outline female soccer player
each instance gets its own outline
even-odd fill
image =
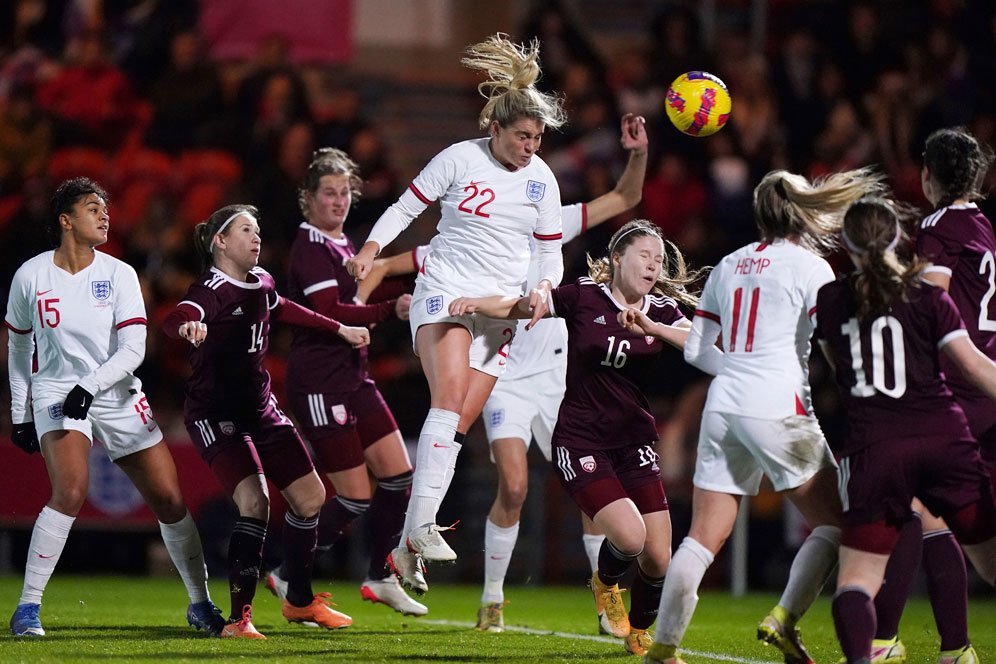
[[[383,603],[406,615],[425,615],[428,609],[408,596],[384,564],[402,527],[413,472],[406,448],[392,414],[367,371],[367,349],[359,349],[318,329],[295,328],[288,364],[287,380],[290,404],[315,455],[317,464],[335,488],[336,496],[324,506],[319,524],[318,549],[329,549],[352,520],[367,512],[372,553],[367,578],[361,586],[361,596],[368,601]],[[372,325],[394,317],[407,320],[411,295],[374,305],[354,304],[358,283],[347,272],[343,263],[354,255],[354,248],[342,230],[354,196],[358,195],[361,182],[357,165],[342,150],[326,148],[315,153],[299,193],[299,203],[306,222],[301,224],[290,252],[289,292],[291,300],[347,324]],[[268,586],[279,596],[285,595],[284,571],[277,569],[268,577]],[[377,491],[371,492],[368,471],[377,478]]]
[[[531,294],[534,322],[544,315],[548,293],[562,276],[560,197],[554,174],[536,154],[546,127],[558,128],[566,120],[559,100],[534,88],[540,72],[537,41],[523,48],[499,34],[470,47],[462,63],[489,76],[478,88],[488,99],[478,119],[490,137],[457,143],[440,153],[422,170],[399,200],[381,216],[360,252],[346,263],[349,272],[361,281],[368,273],[375,257],[432,202],[439,199],[442,212],[438,235],[431,241],[431,252],[420,270],[409,316],[415,345],[430,387],[431,406],[420,436],[411,495],[400,543],[388,559],[403,583],[419,592],[425,592],[424,562],[453,562],[457,556],[442,537],[434,518],[449,486],[464,434],[479,414],[498,377],[515,330],[508,323],[470,315],[451,316],[446,307],[457,295],[518,295],[527,279],[531,242],[535,240],[539,279]]]
[[[710,386],[702,422],[694,478],[692,523],[689,534],[675,553],[662,593],[658,626],[648,662],[681,662],[676,651],[694,612],[700,580],[732,530],[742,496],[756,494],[763,474],[800,509],[812,531],[794,559],[787,586],[778,604],[758,627],[758,638],[781,649],[787,664],[810,662],[795,624],[813,601],[837,560],[841,506],[836,489],[836,464],[812,411],[808,381],[808,360],[818,288],[833,279],[833,271],[821,255],[836,246],[841,221],[849,203],[881,189],[880,178],[865,170],[838,173],[811,183],[801,176],[777,170],[766,175],[754,191],[754,211],[761,239],[726,256],[709,275],[684,353],[687,361],[698,366],[720,337],[725,354],[721,369]]]
[[[524,334],[524,321],[520,321],[514,348],[510,350],[506,368],[487,401],[482,412],[486,432],[498,473],[498,491],[485,526],[484,568],[485,578],[477,630],[503,632],[504,581],[517,539],[521,509],[525,501],[528,483],[527,451],[532,438],[547,460],[551,460],[551,437],[565,389],[567,330],[563,320],[541,320],[529,334]],[[626,168],[613,190],[585,204],[562,206],[563,241],[567,242],[636,205],[641,197],[647,161],[648,141],[642,117],[627,114],[621,120],[621,145],[630,153]],[[362,282],[364,302],[383,277],[416,272],[428,251],[428,246],[388,259],[378,259],[370,276]],[[582,513],[583,543],[593,574],[597,568],[598,553],[604,537],[587,516]],[[536,280],[535,261],[530,264],[530,285]]]
[[[996,306],[990,303],[996,282],[996,242],[990,222],[972,201],[983,197],[978,188],[993,160],[992,150],[961,128],[937,130],[926,141],[921,179],[924,195],[936,210],[922,221],[917,236],[917,252],[929,265],[923,270],[925,279],[949,292],[963,318],[972,343],[990,358],[996,358]],[[905,657],[906,649],[897,636],[900,619],[922,556],[930,600],[941,641],[939,662],[953,662],[971,647],[968,632],[967,572],[960,546],[946,524],[915,500],[913,507],[916,518],[906,522],[893,549],[885,574],[885,582],[874,600],[879,624],[873,644],[872,661],[885,664]],[[948,385],[968,419],[972,434],[980,442],[982,457],[996,482],[996,411],[988,397],[959,369],[946,353],[939,358]]]
[[[940,373],[941,350],[966,380],[991,401],[996,398],[996,365],[973,345],[952,299],[942,289],[921,281],[921,263],[905,264],[894,251],[903,234],[895,206],[881,197],[858,200],[847,212],[841,235],[857,271],[820,289],[817,301],[817,334],[835,368],[848,423],[840,464],[844,518],[839,575],[832,613],[846,662],[870,662],[876,621],[873,599],[882,582],[889,554],[905,522],[914,518],[909,504],[915,495],[933,512],[945,518],[983,579],[996,586],[996,514],[989,479],[964,415]],[[966,644],[955,657],[942,656],[941,661],[978,662],[972,645]]]
[[[551,441],[560,481],[580,509],[606,534],[591,583],[600,622],[615,637],[624,638],[628,652],[644,655],[651,642],[648,629],[653,622],[664,576],[670,559],[670,520],[654,447],[658,431],[642,388],[653,376],[653,358],[662,351],[665,341],[681,349],[688,334],[689,323],[678,308],[678,301],[694,307],[698,300],[684,289],[698,276],[687,272],[678,248],[663,240],[658,229],[650,221],[634,220],[621,227],[611,239],[607,258],[590,261],[589,277],[551,291],[550,314],[566,319],[568,333],[567,386]],[[530,318],[530,298],[459,298],[450,305],[451,316],[475,313],[497,318]],[[631,609],[627,617],[617,583],[636,560],[639,572],[633,584]]]
[[[188,623],[217,637],[225,623],[208,595],[206,570],[199,535],[183,501],[172,456],[153,417],[140,381],[132,373],[144,360],[147,322],[141,290],[134,268],[94,248],[107,242],[109,228],[108,197],[99,184],[84,177],[63,181],[53,196],[54,219],[48,230],[57,249],[36,256],[19,267],[11,285],[5,323],[9,331],[9,377],[12,400],[13,442],[28,453],[42,451],[53,492],[35,523],[28,552],[22,594],[9,626],[15,636],[44,636],[39,614],[42,595],[59,559],[73,523],[88,493],[88,457],[93,440],[99,440],[108,455],[128,476],[156,516],[168,552],[190,596]],[[32,374],[33,351],[37,350],[38,370]]]
[[[263,363],[268,346],[271,312],[275,320],[336,334],[357,347],[369,343],[368,330],[344,326],[278,295],[271,275],[256,266],[261,246],[256,207],[232,204],[217,211],[195,228],[196,248],[207,270],[163,323],[164,332],[172,338],[183,338],[192,344],[190,359],[193,371],[185,389],[185,423],[194,445],[239,508],[239,517],[229,544],[229,576],[232,611],[222,637],[264,639],[251,623],[251,606],[256,588],[269,509],[266,479],[274,482],[289,504],[282,530],[288,588],[282,607],[283,616],[291,622],[312,622],[330,629],[348,626],[352,620],[328,607],[329,593],[311,593],[311,569],[319,514],[326,492],[292,423],[277,407]]]

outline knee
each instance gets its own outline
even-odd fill
[[[72,481],[59,486],[54,486],[50,506],[54,509],[59,512],[73,517],[77,516],[83,505],[87,496],[88,488],[86,482],[76,481]]]
[[[625,555],[634,556],[638,556],[644,551],[646,538],[646,532],[645,527],[641,523],[639,527],[635,526],[628,528],[621,532],[612,534],[609,538],[615,548]]]
[[[521,510],[526,498],[528,489],[528,481],[524,478],[502,478],[499,487],[499,499],[503,504],[506,509],[510,509]]]
[[[671,556],[670,550],[665,549],[658,551],[645,551],[639,556],[638,563],[640,568],[646,577],[653,578],[662,578],[666,573],[670,562]]]
[[[292,507],[295,513],[303,517],[308,517],[318,514],[325,502],[326,494],[324,487],[319,482],[315,489],[310,492],[306,496],[295,501]]]
[[[149,507],[160,522],[169,524],[178,522],[186,515],[187,509],[182,496],[178,488],[176,490],[152,497],[148,502]]]

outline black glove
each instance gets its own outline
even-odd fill
[[[93,402],[94,396],[88,392],[79,385],[76,385],[69,393],[63,405],[63,415],[71,419],[81,420],[86,419],[88,411]]]
[[[14,424],[11,439],[15,445],[27,453],[30,454],[40,451],[40,448],[34,421],[29,421],[21,424]]]

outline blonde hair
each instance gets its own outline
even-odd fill
[[[848,250],[861,259],[861,269],[850,275],[849,282],[857,307],[857,318],[863,320],[881,312],[898,299],[907,301],[910,290],[920,285],[922,271],[926,264],[914,255],[906,260],[898,253],[910,239],[904,227],[916,218],[916,211],[911,207],[880,197],[865,197],[850,206],[845,215],[841,232],[844,243]]]
[[[478,85],[478,92],[488,100],[479,116],[479,127],[484,130],[495,120],[504,128],[521,117],[533,118],[554,129],[561,127],[567,120],[562,100],[555,95],[541,92],[534,85],[541,75],[539,60],[539,39],[533,39],[527,47],[510,41],[505,33],[497,33],[484,41],[468,47],[461,63],[468,68],[483,71],[489,78]]]
[[[638,238],[644,236],[655,237],[662,242],[664,249],[664,260],[661,271],[651,292],[666,295],[681,303],[693,307],[698,305],[699,297],[688,290],[690,286],[701,279],[708,269],[690,270],[680,249],[672,242],[663,237],[658,227],[648,220],[636,219],[625,224],[614,233],[608,245],[608,256],[594,260],[589,254],[587,260],[590,278],[597,283],[611,283],[614,277],[613,257],[622,255],[628,246]]]
[[[830,253],[839,247],[839,234],[845,213],[849,206],[863,196],[878,195],[886,191],[882,175],[866,168],[826,175],[811,182],[802,176],[782,170],[768,172],[754,190],[754,215],[762,240],[768,242],[781,238],[790,238],[817,254],[822,256]]]
[[[359,167],[356,162],[352,160],[346,152],[337,148],[324,147],[313,152],[311,161],[306,172],[302,185],[298,190],[298,204],[303,216],[308,217],[307,193],[316,194],[322,177],[326,175],[341,175],[347,177],[353,200],[357,199],[361,195],[362,179],[359,174]]]

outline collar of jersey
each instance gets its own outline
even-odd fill
[[[346,246],[348,243],[348,238],[344,235],[340,238],[336,238],[323,231],[323,230],[307,222],[302,222],[300,225],[301,228],[305,228],[316,231],[336,244],[340,246]]]
[[[598,285],[613,303],[621,312],[631,308],[618,302],[611,293],[611,289],[604,283],[599,283]],[[648,310],[650,305],[650,298],[646,294],[643,298],[643,302],[640,311],[645,314]]]
[[[211,272],[232,284],[243,289],[259,289],[262,284],[257,278],[257,282],[246,282],[234,279],[215,267],[211,267]],[[254,274],[251,270],[249,274]]]
[[[977,209],[977,204],[973,202],[966,203],[968,204],[951,205],[947,206],[946,209],[959,210],[973,209]]]

